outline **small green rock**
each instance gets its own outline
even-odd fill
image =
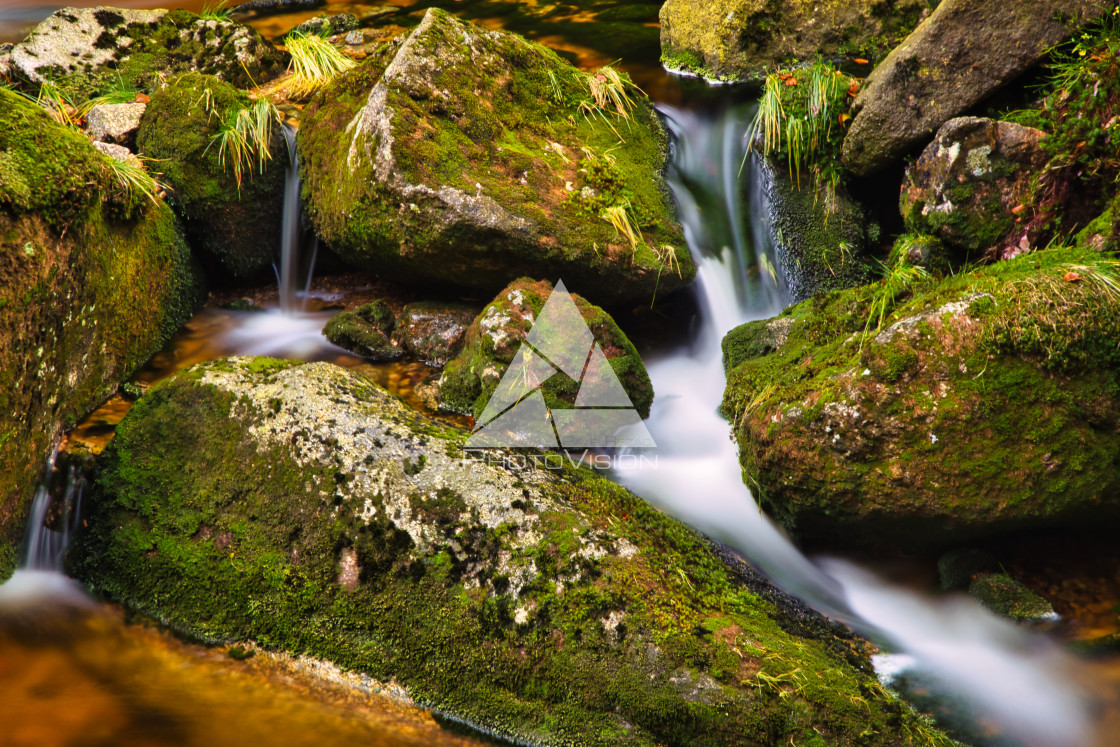
[[[1032,624],[1056,621],[1058,617],[1050,603],[1004,573],[994,573],[981,576],[972,581],[968,588],[969,594],[981,602],[985,607],[999,615],[1019,623]]]

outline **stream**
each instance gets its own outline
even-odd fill
[[[612,477],[657,506],[737,551],[781,588],[871,639],[884,651],[874,658],[880,677],[934,692],[947,722],[976,742],[1058,747],[1109,743],[1115,705],[1102,717],[1099,700],[1115,700],[1116,683],[1104,683],[1101,668],[1067,653],[1048,637],[997,618],[964,594],[934,595],[886,580],[868,566],[838,557],[806,557],[759,508],[743,480],[728,422],[718,413],[725,382],[720,345],[723,334],[741,323],[774,316],[789,300],[767,229],[767,210],[756,163],[746,157],[744,135],[755,108],[733,89],[711,89],[695,82],[674,80],[652,65],[627,62],[632,73],[660,103],[660,111],[675,136],[669,182],[698,272],[694,290],[698,311],[686,343],[643,354],[657,395],[647,426],[657,443],[656,460],[635,460]],[[430,715],[338,675],[325,676],[277,657],[240,661],[212,649],[187,644],[91,599],[60,572],[65,543],[80,520],[81,479],[54,470],[53,457],[34,505],[22,568],[0,591],[0,723],[17,724],[16,744],[241,744],[253,739],[281,745],[361,740],[379,744],[471,744],[472,740],[442,729]],[[276,307],[262,312],[232,312],[207,307],[135,380],[147,385],[193,363],[230,354],[274,355],[335,362],[355,368],[420,407],[412,388],[434,372],[421,364],[368,364],[327,343],[320,333],[334,299],[312,291],[311,278],[299,268],[298,184],[291,175],[285,199],[287,215]],[[129,405],[117,397],[77,428],[71,438],[103,446]],[[46,14],[44,5],[25,3],[0,11],[0,31],[14,39],[17,25]],[[584,64],[606,62],[573,39],[562,39],[555,46],[572,51]],[[266,28],[288,28],[316,12],[262,20]],[[377,5],[333,3],[328,11]]]

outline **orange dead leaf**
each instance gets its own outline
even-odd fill
[[[145,103],[145,104],[150,102],[150,97],[143,93],[138,93],[135,100],[136,103]]]
[[[1024,204],[1020,204],[1011,209],[1011,213],[1015,215],[1020,215],[1026,208]]]
[[[785,85],[789,87],[796,86],[798,81],[792,76],[785,80]]]
[[[868,64],[869,60],[862,58],[854,58],[853,61],[854,63],[863,65],[864,64]]]
[[[1068,271],[1063,278],[1066,282],[1076,282],[1082,280],[1081,276],[1077,273],[1072,271]]]

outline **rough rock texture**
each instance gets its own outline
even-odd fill
[[[141,10],[102,7],[88,8],[69,7],[59,10],[35,27],[27,38],[12,49],[11,63],[14,74],[31,82],[55,81],[76,100],[83,100],[119,80],[145,88],[153,83],[157,74],[197,71],[215,75],[236,86],[246,88],[266,81],[282,72],[286,64],[286,57],[250,27],[229,21],[207,20],[187,11]]]
[[[960,117],[946,122],[915,163],[907,169],[900,199],[900,209],[909,230],[935,235],[948,244],[973,252],[984,252],[992,258],[1006,258],[1030,249],[1029,244],[1020,247],[1016,240],[1016,211],[1022,212],[1033,179],[1050,158],[1040,145],[1045,132],[1013,123],[973,117]]]
[[[251,0],[234,6],[233,11],[237,13],[254,13],[260,15],[266,15],[311,10],[318,8],[325,4],[326,0]]]
[[[509,365],[513,360],[553,289],[551,283],[521,278],[508,285],[478,316],[468,330],[462,352],[446,366],[440,379],[441,408],[476,417],[482,412]],[[634,406],[643,418],[648,416],[654,393],[647,372],[637,351],[609,314],[573,293],[573,300]],[[549,407],[571,407],[580,384],[561,373],[547,380],[541,390]]]
[[[852,106],[855,115],[843,144],[844,165],[860,176],[876,172],[931,137],[944,122],[963,113],[1040,61],[1048,48],[1068,37],[1075,26],[1099,16],[1112,5],[1101,0],[943,0],[926,20],[873,70]]]
[[[302,22],[291,31],[295,33],[301,33],[307,35],[316,35],[327,37],[357,29],[359,24],[357,17],[348,13],[344,13],[332,16],[324,15],[315,17]]]
[[[0,90],[0,579],[12,569],[30,499],[50,449],[61,433],[106,398],[121,380],[158,351],[201,300],[198,276],[169,207],[151,205],[143,196],[127,196],[111,174],[108,161],[83,134],[56,124],[42,109],[11,92]]]
[[[192,635],[310,654],[404,687],[411,699],[527,743],[611,745],[709,743],[871,745],[940,743],[940,739],[879,687],[858,652],[858,642],[838,639],[819,616],[796,617],[763,597],[724,564],[707,541],[591,471],[569,467],[554,471],[517,463],[516,455],[495,450],[493,462],[462,462],[462,433],[439,426],[356,374],[326,363],[300,364],[263,359],[229,359],[195,367],[154,387],[134,405],[104,456],[90,500],[89,528],[74,551],[76,571],[99,591]]]
[[[784,343],[759,344],[777,322],[755,322],[731,331],[724,349],[736,351],[723,406],[736,431],[744,473],[771,514],[798,534],[834,543],[930,546],[1027,527],[1111,519],[1120,512],[1120,300],[1089,276],[1100,255],[1083,250],[1045,250],[920,287],[889,314],[881,331],[863,335],[876,285],[818,297],[787,310],[779,319],[789,319]]]
[[[404,275],[494,291],[523,274],[563,278],[570,288],[598,300],[646,300],[684,285],[695,273],[660,175],[667,155],[667,138],[647,98],[633,90],[633,120],[580,110],[579,102],[590,100],[588,78],[549,50],[513,34],[486,30],[432,8],[415,30],[324,89],[307,107],[298,136],[305,202],[319,234],[345,259],[379,273]],[[635,247],[607,221],[605,209],[625,206],[642,239]]]
[[[215,280],[247,276],[269,266],[280,251],[283,193],[289,155],[279,121],[271,132],[271,157],[260,174],[255,165],[244,175],[239,189],[231,163],[223,164],[219,145],[212,141],[223,120],[251,103],[247,95],[211,76],[191,73],[171,79],[153,92],[136,139],[141,154],[157,161],[165,182],[174,189],[170,200],[183,219],[190,245],[200,252]]]
[[[374,361],[395,360],[403,354],[402,349],[391,340],[395,319],[386,302],[379,300],[364,305],[354,310],[340,313],[331,319],[323,328],[323,334],[331,342],[360,356]]]
[[[146,103],[125,103],[123,104],[101,104],[93,107],[86,113],[86,130],[92,140],[132,147],[135,143],[135,136],[146,108]]]
[[[478,314],[478,308],[460,304],[422,302],[405,305],[396,323],[394,337],[408,352],[433,366],[442,367],[461,352],[468,329]]]
[[[767,212],[768,231],[794,302],[799,302],[820,291],[839,290],[867,282],[871,276],[865,257],[866,244],[866,218],[862,207],[841,188],[830,194],[826,188],[814,188],[810,177],[805,175],[798,186],[790,176],[785,164],[766,161],[761,165],[762,185]]]
[[[669,68],[717,80],[761,80],[769,68],[814,60],[819,56],[832,57],[836,54],[876,58],[892,46],[891,40],[915,27],[922,13],[936,3],[925,0],[852,0],[848,2],[807,0],[668,0],[660,9],[662,61]]]
[[[137,166],[142,167],[144,166],[138,157],[130,151],[127,147],[120,145],[95,141],[92,143],[93,147],[110,158]]]

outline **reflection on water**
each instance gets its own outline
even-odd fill
[[[12,746],[81,745],[239,747],[252,744],[291,745],[361,744],[406,747],[425,745],[465,747],[482,743],[444,731],[426,712],[393,700],[371,681],[343,677],[330,668],[326,680],[311,664],[262,652],[244,661],[234,660],[226,647],[208,648],[187,644],[150,627],[125,623],[120,611],[73,599],[72,593],[45,607],[41,600],[29,609],[0,597],[0,743]]]
[[[417,392],[419,385],[439,374],[439,370],[416,360],[374,363],[353,355],[327,341],[320,331],[337,310],[285,315],[275,310],[244,312],[207,307],[192,317],[166,347],[133,377],[141,390],[193,365],[231,355],[250,355],[330,362],[354,370],[406,401],[413,407],[442,422],[464,428],[469,427],[469,420],[461,416],[432,410],[430,403]],[[133,402],[126,395],[116,394],[68,433],[68,445],[79,445],[99,454],[113,437],[117,425],[127,413]]]

